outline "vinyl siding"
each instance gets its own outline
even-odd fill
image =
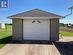
[[[23,28],[22,24],[24,23],[22,21],[24,20],[20,19],[12,19],[13,23],[13,40],[22,40],[23,33],[22,35],[23,31],[21,30],[23,30],[22,26]]]
[[[50,40],[53,41],[58,41],[59,39],[59,19],[51,19],[50,22]]]

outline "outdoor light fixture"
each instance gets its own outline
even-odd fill
[[[39,22],[37,23],[42,23],[38,20],[33,20],[32,23]]]
[[[38,20],[37,21],[38,23],[42,23]]]
[[[69,7],[71,8],[67,8],[70,10],[70,14],[69,14],[63,17],[65,18],[70,15],[72,15],[73,6]]]
[[[36,21],[34,20],[31,22],[34,23]]]

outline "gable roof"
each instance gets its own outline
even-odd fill
[[[48,12],[38,9],[34,9],[32,10],[31,10],[24,12],[13,15],[8,17],[9,18],[18,18],[31,17],[43,17],[56,18],[63,18],[63,16],[58,15]]]

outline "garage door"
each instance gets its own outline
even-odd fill
[[[49,20],[23,20],[23,39],[26,40],[50,40],[50,24]]]

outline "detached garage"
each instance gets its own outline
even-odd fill
[[[16,15],[10,16],[7,18],[11,18],[13,22],[13,40],[44,40],[51,41],[55,41],[59,40],[59,18],[63,18],[64,17],[55,14],[44,11],[38,9],[34,9],[29,11],[28,11],[17,14]]]

